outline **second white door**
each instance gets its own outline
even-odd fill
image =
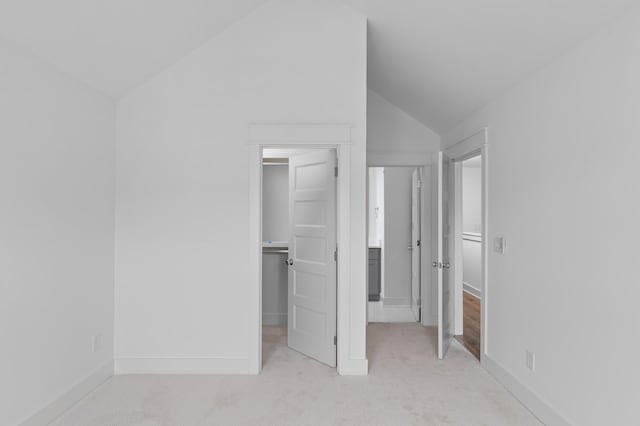
[[[324,150],[293,156],[289,160],[289,204],[290,234],[288,268],[288,344],[291,348],[332,367],[336,367],[336,270],[337,266],[336,227],[336,155],[334,150]]]

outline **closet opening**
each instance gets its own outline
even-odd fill
[[[262,152],[262,316],[262,366],[267,369],[270,364],[304,362],[307,356],[331,367],[336,367],[337,343],[337,198],[337,158],[335,149],[294,148],[264,148]]]

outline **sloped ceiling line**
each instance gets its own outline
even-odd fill
[[[438,133],[443,133],[455,124],[608,23],[634,4],[634,0],[392,0],[340,0],[368,18],[369,24],[368,80],[370,87],[390,102]],[[267,2],[263,0],[3,0],[0,4],[0,36],[25,47],[64,71],[117,99],[130,91]],[[282,1],[328,1],[324,0],[277,0]]]

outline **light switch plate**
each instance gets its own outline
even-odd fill
[[[502,237],[495,237],[493,240],[493,248],[494,252],[501,254],[505,254],[504,253],[506,249],[506,240]]]

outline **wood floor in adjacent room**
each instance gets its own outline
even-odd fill
[[[436,330],[415,323],[379,324],[368,326],[368,348],[370,375],[362,377],[338,376],[334,370],[287,348],[284,328],[266,327],[264,334],[264,370],[259,376],[169,376],[147,375],[113,377],[53,424],[59,426],[134,426],[249,425],[535,425],[540,424],[510,393],[494,380],[463,347],[454,340],[445,361],[436,360]]]
[[[463,293],[463,335],[456,336],[456,339],[479,360],[480,358],[480,336],[481,314],[481,300],[477,297],[465,291]]]

